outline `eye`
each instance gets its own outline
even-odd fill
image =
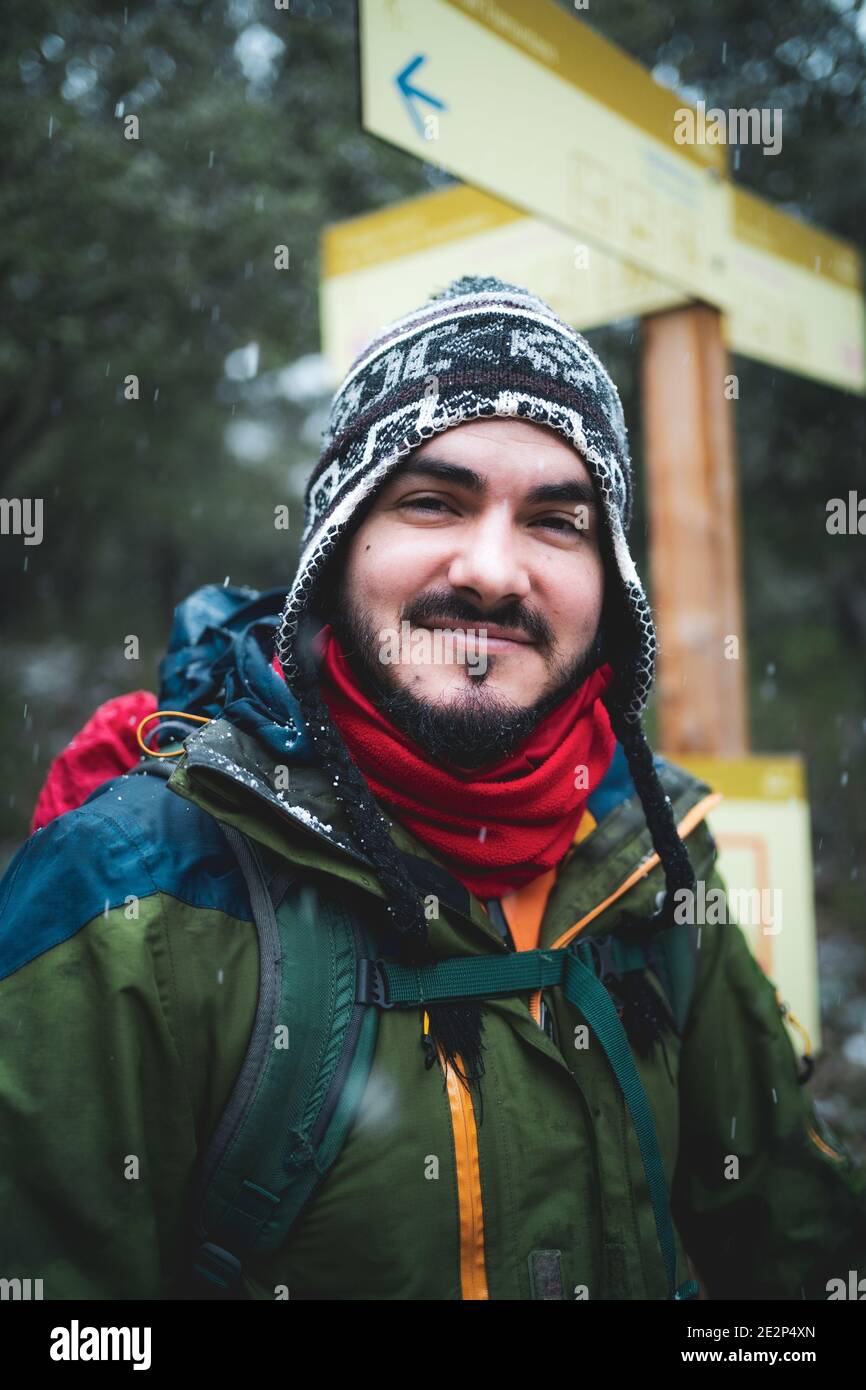
[[[442,499],[431,496],[424,496],[405,499],[398,504],[399,509],[410,508],[419,509],[430,514],[441,514],[443,510],[447,511],[451,510]],[[539,518],[532,524],[556,531],[563,536],[582,530],[575,525],[574,517],[550,516],[545,518]]]
[[[566,532],[576,530],[573,519],[560,517],[551,517],[541,520],[539,524]]]
[[[413,507],[428,511],[435,510],[445,506],[444,502],[437,498],[433,497],[409,498],[400,503],[400,507],[405,508]]]

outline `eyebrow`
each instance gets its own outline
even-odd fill
[[[477,495],[484,495],[488,484],[483,476],[466,467],[427,455],[416,460],[410,460],[397,474],[395,481],[409,477],[431,477],[463,488]],[[579,479],[568,479],[561,482],[538,484],[526,494],[525,502],[530,504],[555,502],[580,503],[595,506],[597,499],[591,482]]]

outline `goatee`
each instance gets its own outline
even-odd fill
[[[360,686],[384,716],[417,745],[431,761],[464,770],[479,769],[512,756],[545,716],[582,685],[603,661],[599,629],[590,646],[569,663],[554,662],[550,690],[529,706],[522,706],[491,689],[486,675],[495,668],[499,653],[487,653],[487,672],[473,677],[467,672],[466,683],[445,702],[423,700],[388,675],[394,668],[381,664],[379,630],[363,617],[357,615],[339,600],[329,619],[342,650]],[[527,629],[540,649],[547,650],[552,646],[548,627],[538,619],[511,619],[502,613],[485,618],[476,614],[449,614],[447,609],[455,606],[453,599],[446,605],[431,595],[424,603],[411,606],[416,624],[428,617],[439,617],[482,628],[486,622]]]

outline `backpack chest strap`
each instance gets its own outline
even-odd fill
[[[359,961],[357,1000],[384,1009],[413,1007],[447,999],[508,995],[559,985],[564,986],[567,998],[576,958],[576,946],[559,948],[450,958],[417,967],[377,960]],[[594,964],[600,979],[613,983],[627,973],[644,970],[653,965],[655,961],[641,944],[614,937],[588,939],[581,944]]]
[[[564,948],[447,959],[420,968],[369,960],[359,961],[357,1000],[383,1008],[412,1007],[443,999],[495,996],[560,985],[567,999],[579,1010],[603,1048],[621,1090],[635,1130],[652,1204],[657,1235],[665,1267],[669,1299],[695,1299],[699,1288],[693,1280],[676,1286],[676,1250],[668,1190],[650,1102],[640,1077],[626,1032],[605,982],[633,971],[645,969],[651,964],[649,951],[641,944],[610,937],[603,940],[589,938]]]

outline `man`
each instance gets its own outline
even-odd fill
[[[803,1086],[776,992],[754,961],[740,928],[682,920],[698,879],[720,887],[705,813],[717,800],[706,786],[651,755],[640,726],[655,664],[652,618],[626,544],[632,478],[617,389],[587,343],[525,289],[466,277],[375,336],[353,365],[334,400],[321,457],[308,484],[301,558],[288,595],[206,588],[181,605],[161,672],[159,744],[136,771],[53,801],[0,885],[1,1275],[43,1279],[46,1298],[661,1299],[709,1298],[827,1298],[828,1282],[866,1264],[864,1177],[818,1119]]]

